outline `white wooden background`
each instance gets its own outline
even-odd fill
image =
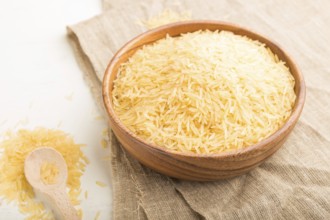
[[[0,133],[21,128],[33,129],[34,127],[41,126],[49,128],[58,128],[72,135],[77,143],[87,144],[84,150],[91,162],[81,180],[83,189],[81,206],[84,214],[84,219],[93,219],[97,211],[101,211],[100,219],[111,219],[111,192],[109,168],[109,163],[100,159],[110,153],[101,147],[102,131],[106,126],[105,120],[100,120],[98,110],[93,100],[89,90],[83,79],[82,74],[75,60],[73,53],[66,36],[66,25],[76,23],[101,13],[101,0],[28,0],[0,0]],[[0,220],[24,219],[14,204],[8,205],[0,199]],[[94,184],[96,180],[107,183],[108,187],[102,188]],[[89,194],[88,199],[84,199],[84,190],[88,190]]]

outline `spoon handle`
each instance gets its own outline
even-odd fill
[[[53,190],[52,190],[45,192],[45,193],[49,199],[49,204],[52,208],[54,212],[54,213],[59,220],[80,220],[80,218],[78,215],[77,211],[71,203],[69,198],[66,192],[65,193],[65,188],[58,188]]]

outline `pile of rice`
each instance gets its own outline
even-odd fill
[[[27,181],[24,174],[24,162],[27,155],[36,148],[45,146],[52,147],[62,154],[67,164],[68,170],[67,188],[70,199],[73,205],[81,204],[78,198],[81,192],[81,187],[80,178],[84,173],[86,165],[89,161],[83,153],[81,149],[83,145],[75,143],[72,137],[62,131],[43,128],[38,128],[34,130],[20,130],[16,133],[7,133],[0,145],[0,149],[2,153],[0,159],[0,198],[9,203],[17,204],[20,212],[26,215],[26,219],[33,220],[54,220],[53,212],[46,210],[42,203],[36,199],[32,186]],[[58,169],[51,164],[46,164],[41,166],[41,176],[47,184],[52,184],[56,180],[58,173]],[[82,216],[82,211],[78,210],[79,215]]]
[[[243,148],[254,144],[271,135],[283,125],[290,115],[296,98],[294,91],[294,79],[284,62],[280,60],[263,43],[226,31],[198,31],[191,33],[183,34],[178,37],[167,37],[140,49],[125,63],[119,69],[112,93],[114,109],[123,124],[136,135],[148,142],[175,151],[204,154],[225,152]]]

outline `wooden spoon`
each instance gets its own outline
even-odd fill
[[[54,212],[56,219],[71,220],[80,220],[76,210],[71,203],[69,198],[66,192],[66,183],[68,172],[66,163],[63,157],[59,152],[52,148],[48,147],[42,147],[34,150],[26,157],[24,166],[24,170],[26,178],[36,193],[42,197],[43,202],[49,205]],[[45,162],[54,164],[58,168],[59,172],[54,184],[45,184],[42,180],[40,174],[40,170],[43,163]]]

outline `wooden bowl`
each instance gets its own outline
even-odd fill
[[[270,40],[254,32],[235,25],[217,21],[189,21],[175,23],[163,26],[144,33],[134,38],[121,48],[114,56],[110,62],[106,70],[103,82],[103,97],[106,109],[109,116],[110,125],[114,133],[126,151],[147,167],[169,176],[181,179],[201,181],[208,181],[229,178],[243,174],[258,166],[280,148],[285,141],[295,125],[302,111],[305,99],[305,85],[303,77],[295,64],[289,56],[280,47]],[[225,30],[257,40],[266,44],[281,60],[285,61],[295,79],[295,92],[297,96],[296,101],[291,116],[283,126],[272,135],[256,144],[237,151],[207,155],[202,155],[191,153],[174,152],[158,146],[148,143],[127,129],[121,122],[113,109],[112,96],[113,82],[116,77],[120,64],[124,62],[142,46],[163,38],[168,34],[171,36],[177,36],[183,33],[192,32],[207,29],[212,31],[219,30]]]

